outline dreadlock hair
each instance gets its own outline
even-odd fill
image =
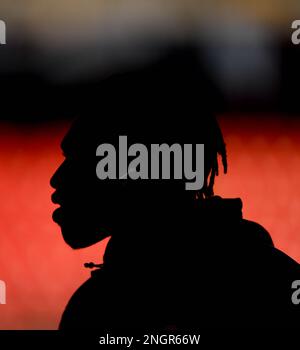
[[[214,195],[214,189],[213,189],[215,181],[215,177],[219,175],[219,166],[218,157],[220,154],[223,167],[224,174],[227,174],[228,167],[227,158],[227,154],[226,145],[224,141],[223,135],[219,125],[216,120],[214,128],[215,128],[213,137],[214,141],[214,146],[212,152],[212,165],[210,171],[209,182],[207,185],[207,178],[203,193],[205,197],[210,197]]]
[[[192,143],[196,144],[203,143],[205,147],[205,173],[204,186],[201,191],[196,191],[196,196],[207,198],[214,195],[214,189],[215,177],[219,175],[218,157],[221,156],[224,173],[227,173],[227,158],[225,142],[220,128],[212,110],[215,100],[215,91],[206,73],[202,68],[197,49],[192,46],[168,48],[157,60],[145,63],[130,69],[113,74],[102,81],[97,88],[97,94],[89,104],[94,121],[87,132],[91,135],[94,131],[95,136],[89,136],[84,139],[100,139],[97,144],[100,144],[101,137],[105,136],[105,141],[109,142],[108,135],[114,138],[120,135],[134,136],[135,142],[148,143]],[[86,105],[84,105],[84,115],[89,114]],[[80,127],[82,134],[85,123]],[[95,111],[100,111],[96,116]]]

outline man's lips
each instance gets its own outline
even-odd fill
[[[59,204],[60,206],[61,202],[60,197],[58,192],[55,191],[51,196],[51,199],[54,204]]]
[[[62,215],[62,208],[60,207],[56,209],[53,212],[52,217],[53,221],[59,224],[61,223]]]
[[[54,210],[52,216],[53,221],[59,224],[60,224],[62,217],[62,203],[61,198],[58,192],[56,191],[51,195],[51,199],[53,203],[59,205],[59,207]]]

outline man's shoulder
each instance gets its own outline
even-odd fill
[[[241,229],[244,235],[249,239],[249,243],[253,242],[255,244],[259,243],[265,245],[272,247],[274,247],[274,243],[270,234],[262,225],[256,222],[244,219],[242,219],[241,222]]]

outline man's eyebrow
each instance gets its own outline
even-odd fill
[[[61,144],[60,148],[62,152],[62,154],[65,158],[66,156],[66,152],[64,148],[63,144]]]
[[[67,147],[66,136],[62,139],[62,140],[60,144],[60,147],[64,156],[65,156]]]

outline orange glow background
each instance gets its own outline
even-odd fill
[[[89,271],[83,268],[83,263],[89,261],[100,262],[107,241],[80,251],[73,251],[64,243],[57,225],[52,222],[51,217],[54,206],[50,201],[51,189],[49,183],[49,179],[63,158],[59,146],[61,139],[68,128],[69,122],[52,123],[29,127],[1,123],[0,131],[0,279],[7,283],[7,305],[0,305],[0,329],[56,329],[60,316],[69,298],[79,285],[89,277]],[[255,116],[231,117],[225,116],[220,119],[228,149],[229,172],[227,176],[221,175],[216,181],[216,193],[225,197],[242,197],[244,204],[244,217],[259,222],[271,233],[276,246],[300,262],[300,141],[300,121],[295,119]]]

